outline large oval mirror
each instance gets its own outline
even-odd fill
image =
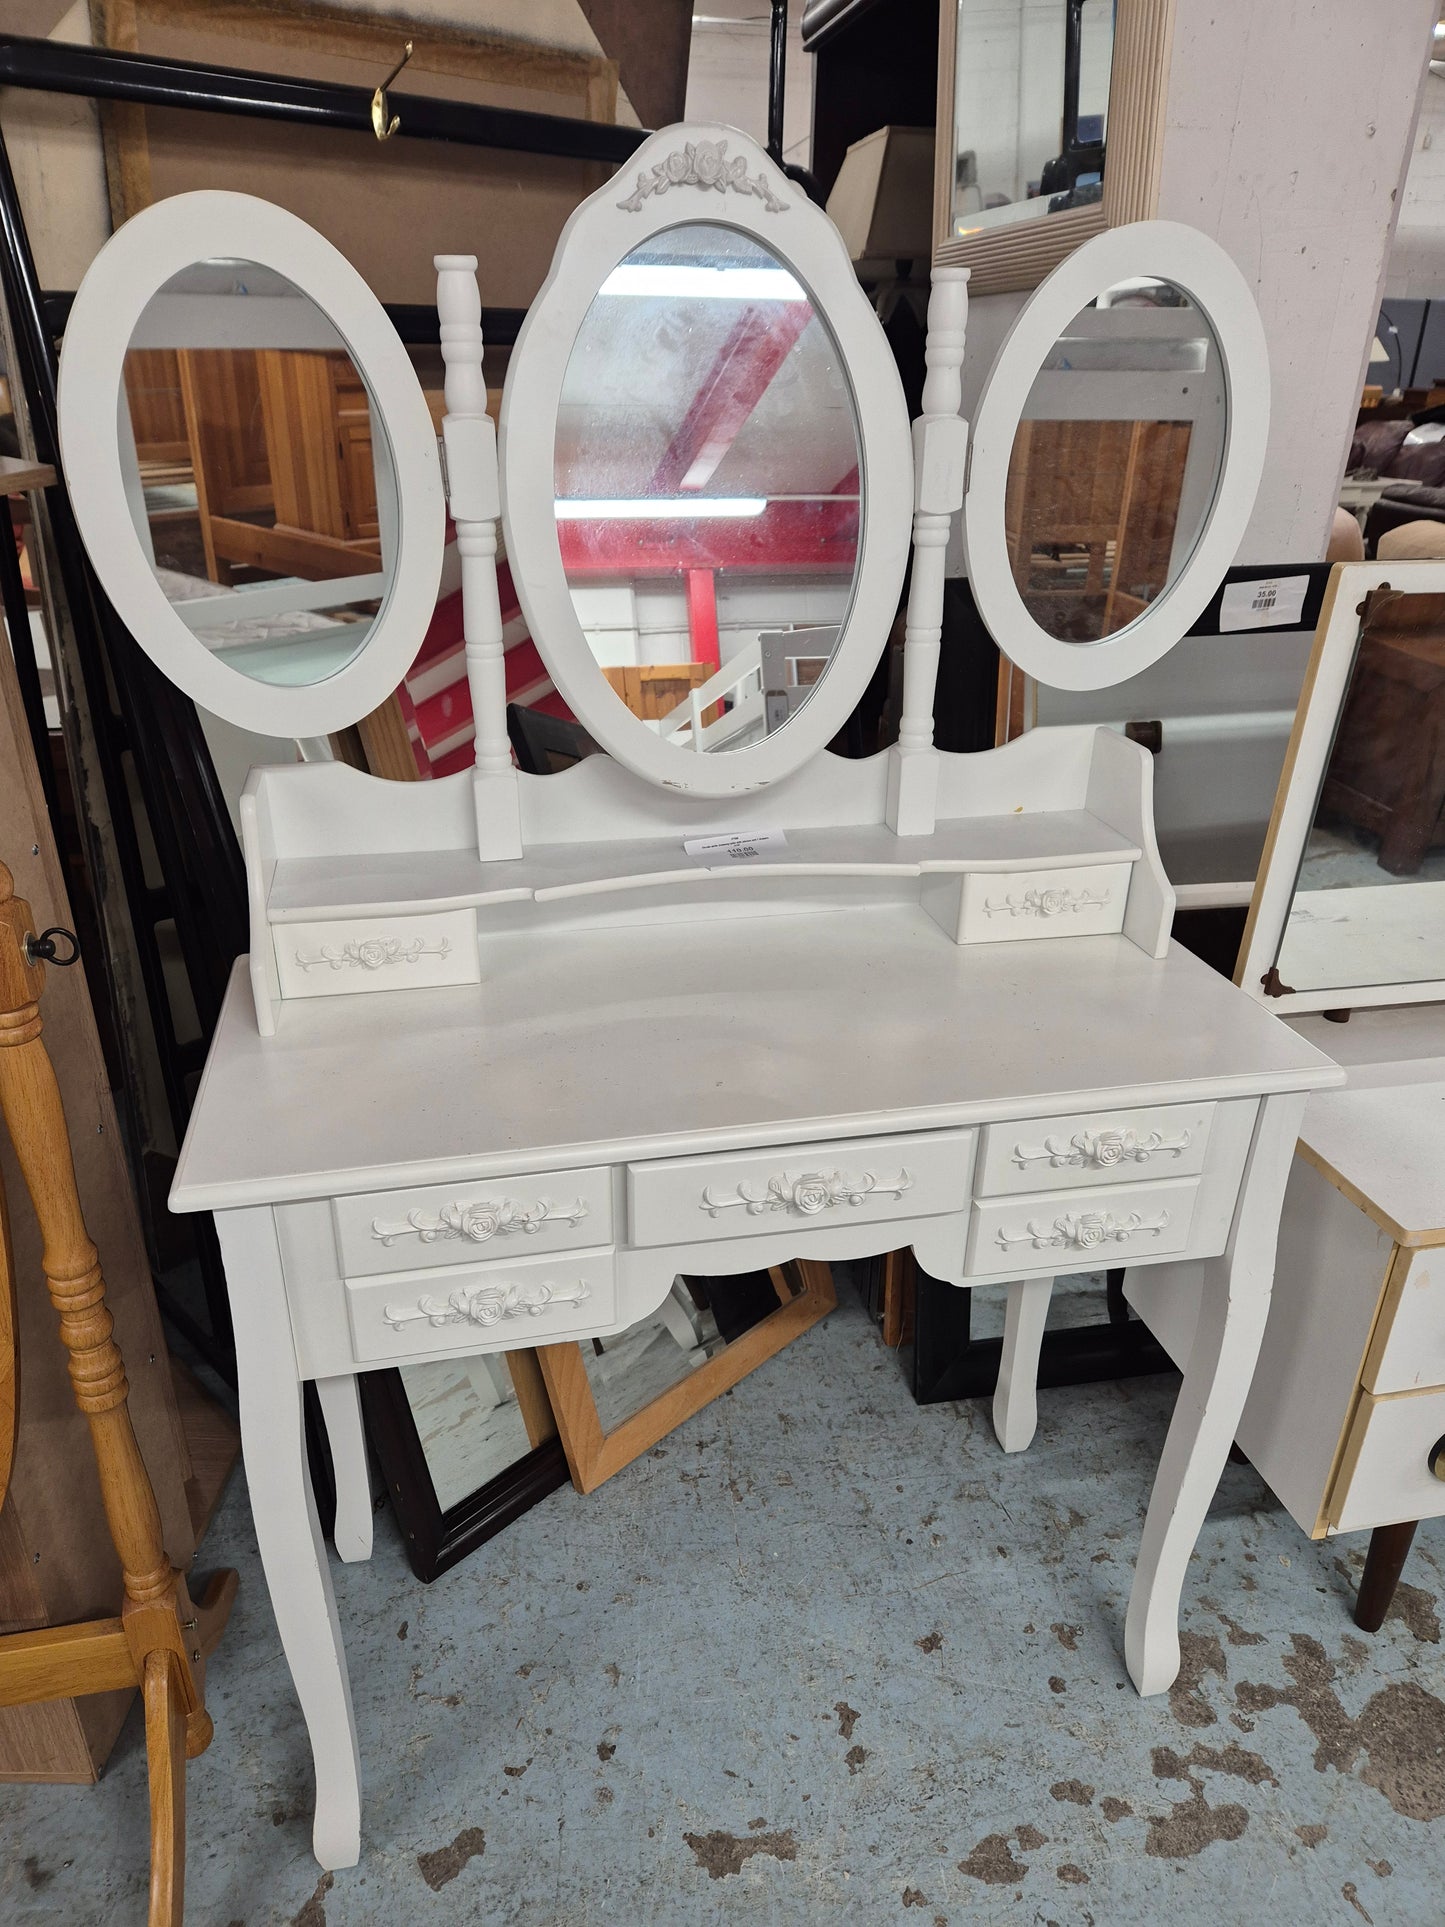
[[[1228,257],[1206,237],[1172,224],[1150,223],[1111,231],[1082,248],[1046,280],[1020,316],[998,357],[979,406],[965,519],[968,571],[980,610],[1004,653],[1040,681],[1062,689],[1099,688],[1133,675],[1167,651],[1198,617],[1236,553],[1258,486],[1268,424],[1268,376],[1262,330],[1249,291]]]
[[[507,550],[524,615],[555,686],[586,731],[612,756],[656,784],[713,798],[757,788],[796,771],[835,737],[865,690],[895,616],[908,554],[913,494],[909,420],[893,356],[830,221],[737,130],[689,127],[657,134],[635,155],[629,184],[611,181],[573,215],[511,356],[501,415],[501,462]]]
[[[588,309],[568,358],[557,419],[554,464],[556,536],[573,609],[596,662],[617,698],[662,741],[698,753],[736,752],[781,729],[807,704],[829,670],[851,602],[859,554],[861,467],[857,423],[849,387],[831,331],[794,273],[764,244],[734,229],[698,221],[653,235],[607,275]]]
[[[437,587],[444,519],[434,433],[419,383],[382,309],[341,256],[295,217],[245,196],[196,194],[159,204],[118,231],[86,276],[68,324],[62,364],[61,427],[67,477],[92,563],[123,620],[164,671],[206,709],[267,735],[313,736],[354,723],[394,690],[419,646]]]

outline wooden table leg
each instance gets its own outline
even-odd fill
[[[1221,1475],[1248,1394],[1265,1327],[1272,1288],[1279,1213],[1305,1103],[1303,1095],[1287,1094],[1263,1099],[1225,1254],[1205,1263],[1198,1322],[1149,1503],[1126,1621],[1125,1654],[1129,1672],[1141,1695],[1161,1694],[1173,1683],[1179,1668],[1178,1609],[1187,1564]]]
[[[1374,1634],[1381,1628],[1394,1595],[1419,1522],[1413,1521],[1380,1526],[1372,1532],[1364,1569],[1359,1585],[1354,1616],[1356,1627]]]
[[[1039,1356],[1054,1280],[1049,1276],[1018,1281],[1009,1285],[1000,1368],[992,1406],[993,1427],[1005,1453],[1023,1452],[1031,1442],[1037,1425],[1037,1385]]]
[[[151,1838],[151,1865],[149,1927],[182,1927],[185,1862],[185,1790],[186,1722],[178,1666],[173,1654],[157,1649],[147,1657],[142,1684],[149,1780]]]
[[[274,1219],[268,1207],[217,1212],[216,1228],[225,1264],[235,1332],[243,1456],[259,1549],[280,1637],[311,1741],[316,1782],[313,1849],[321,1866],[329,1871],[355,1865],[360,1858],[360,1781],[359,1754],[345,1656],[328,1565],[306,1461],[301,1388]]]

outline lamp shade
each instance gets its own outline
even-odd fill
[[[934,128],[886,126],[849,147],[826,205],[828,214],[839,229],[854,263],[876,262],[891,267],[898,259],[930,260],[932,251]]]

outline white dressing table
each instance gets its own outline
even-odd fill
[[[175,1209],[215,1211],[236,1326],[245,1456],[262,1560],[316,1758],[316,1856],[333,1869],[360,1856],[360,1768],[342,1642],[303,1449],[300,1386],[316,1381],[336,1454],[340,1556],[366,1557],[371,1523],[355,1375],[374,1366],[616,1333],[659,1306],[675,1277],[913,1249],[932,1276],[957,1284],[1038,1280],[1095,1257],[1204,1278],[1196,1330],[1148,1512],[1125,1630],[1125,1663],[1141,1693],[1163,1692],[1178,1672],[1177,1610],[1188,1558],[1232,1439],[1264,1327],[1283,1184],[1307,1093],[1340,1080],[1333,1063],[1168,940],[1174,902],[1153,841],[1148,754],[1107,730],[1043,730],[976,758],[931,748],[944,540],[965,493],[962,277],[942,278],[930,310],[929,383],[911,454],[896,373],[831,227],[731,129],[667,129],[573,217],[512,359],[501,430],[509,557],[533,635],[571,709],[609,753],[553,777],[518,776],[505,753],[503,651],[493,564],[499,498],[470,260],[440,261],[449,505],[459,538],[477,744],[475,773],[401,787],[325,762],[253,773],[242,805],[253,949],[233,978],[171,1194]],[[299,693],[312,734],[350,721],[420,633],[394,591],[348,666],[301,691],[255,682],[202,651],[140,567],[121,458],[106,439],[125,340],[156,282],[143,223],[166,238],[166,268],[202,249],[270,266],[324,308],[369,379],[375,434],[401,472],[398,551],[441,505],[428,435],[354,275],[300,224],[241,197],[201,195],[153,208],[121,230],[86,278],[69,325],[62,417],[75,502],[102,578],[135,632],[196,697],[272,734]],[[1167,588],[1114,640],[1081,650],[1035,624],[998,555],[1008,455],[1038,359],[1100,291],[1142,274],[1164,275],[1206,314],[1238,390],[1261,377],[1259,326],[1235,271],[1200,237],[1152,223],[1103,235],[1060,268],[1019,319],[981,407],[965,517],[978,602],[1031,673],[1131,674],[1192,622],[1237,542],[1258,475],[1263,427],[1219,428],[1217,487],[1201,531]],[[909,550],[914,548],[900,745],[856,764],[826,753],[880,652]],[[668,557],[687,572],[691,695],[663,717],[631,711],[598,670],[620,651],[679,650]],[[768,689],[754,638],[790,627],[825,673],[792,693]],[[670,352],[702,341],[690,389],[729,397],[722,411],[657,423]],[[645,382],[607,353],[669,301],[694,303],[687,326],[658,333]],[[742,856],[688,849],[705,832],[738,832]],[[1022,1358],[1034,1313],[1026,1285],[1011,1313]],[[636,412],[610,442],[619,393]],[[797,432],[767,441],[770,408]]]

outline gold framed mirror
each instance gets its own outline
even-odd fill
[[[1033,288],[1078,247],[1103,230],[1156,216],[1175,0],[940,0],[937,130],[934,189],[934,266],[968,267],[972,295]]]

